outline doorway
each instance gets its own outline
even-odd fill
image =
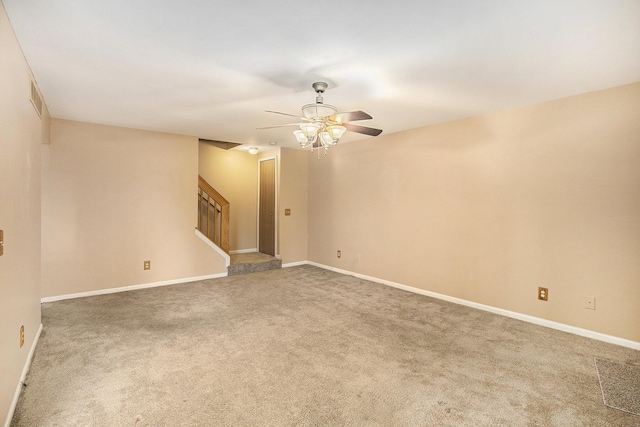
[[[259,160],[259,222],[258,226],[259,240],[259,244],[258,248],[259,252],[275,256],[275,252],[276,208],[276,162],[275,158]]]

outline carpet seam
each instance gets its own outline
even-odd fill
[[[636,416],[640,417],[640,415],[636,413],[607,403],[605,395],[604,390],[602,379],[600,375],[600,372],[598,368],[598,359],[608,362],[613,363],[620,363],[618,362],[607,359],[602,358],[594,357],[594,363],[596,371],[598,378],[600,389],[602,396],[604,405],[610,408]]]

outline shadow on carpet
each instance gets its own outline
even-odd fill
[[[636,415],[640,416],[640,366],[614,362],[607,360],[595,358],[595,362],[604,402],[606,406]]]

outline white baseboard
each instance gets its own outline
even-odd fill
[[[53,302],[55,301],[93,296],[109,294],[141,289],[157,287],[178,284],[198,281],[203,280],[219,278],[227,276],[227,272],[210,275],[200,276],[166,281],[144,284],[126,286],[115,288],[111,288],[77,293],[41,298],[41,303]]]
[[[309,261],[299,263],[291,263],[297,265],[308,264],[339,273],[348,275],[393,287],[418,294],[474,308],[542,326],[605,342],[629,348],[636,350],[640,350],[640,342],[630,340],[609,335],[553,321],[482,304],[425,290],[390,281],[345,270]]]
[[[341,269],[310,261],[301,261],[283,264],[283,268],[304,265],[311,265],[339,273],[386,285],[407,291],[493,313],[523,321],[593,339],[637,350],[640,350],[640,342],[633,341],[569,325],[503,309],[417,288],[394,282]],[[147,288],[190,282],[194,281],[226,277],[227,273],[217,274],[155,283],[136,285],[80,293],[41,298],[42,303],[74,298],[114,293]]]
[[[228,253],[230,254],[236,254],[249,253],[258,252],[257,248],[249,248],[251,249],[247,249],[233,250]]]
[[[32,344],[28,354],[17,386],[4,425],[4,427],[9,427],[11,423],[18,401],[21,391],[31,364],[32,359],[43,328],[43,324],[40,324],[34,340]]]
[[[289,262],[291,263],[282,264],[282,268],[292,267],[302,265],[308,265],[312,264],[308,261],[300,261],[296,262]]]

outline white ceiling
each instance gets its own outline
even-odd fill
[[[321,80],[330,83],[324,101],[343,111],[362,109],[375,118],[358,124],[378,127],[388,133],[640,81],[640,0],[491,0],[299,1],[283,0],[190,1],[112,0],[2,0],[22,47],[53,117],[190,135],[263,147],[274,141],[281,146],[296,147],[291,128],[259,130],[255,128],[293,122],[286,117],[263,112],[271,109],[299,115],[301,105],[315,101],[311,83]],[[344,142],[370,137],[348,133]]]

